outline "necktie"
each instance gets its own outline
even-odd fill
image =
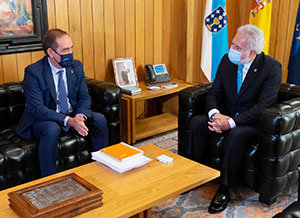
[[[59,109],[61,113],[68,114],[68,107],[67,98],[66,89],[63,77],[62,76],[63,71],[62,70],[57,72],[58,76],[58,97],[59,105]]]
[[[240,65],[238,66],[237,77],[237,92],[238,94],[242,85],[242,70],[244,66],[245,65]]]

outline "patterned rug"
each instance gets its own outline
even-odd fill
[[[205,218],[203,217],[216,218],[269,218],[281,211],[293,202],[297,200],[297,194],[298,192],[297,185],[292,186],[290,189],[285,191],[282,195],[277,198],[277,202],[269,206],[265,205],[258,201],[259,194],[246,187],[235,187],[231,192],[231,200],[226,210],[218,214],[210,214],[207,210],[211,200],[213,197],[218,187],[217,181],[211,181],[179,196],[168,200],[157,205],[152,208],[152,218]],[[140,141],[134,145],[139,146],[146,144],[152,143],[160,147],[170,150],[175,153],[177,152],[178,139],[177,135],[177,131],[172,131],[165,134],[159,135],[155,137],[149,138],[143,141]]]

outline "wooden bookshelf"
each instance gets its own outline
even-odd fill
[[[175,129],[178,127],[178,117],[177,119],[178,107],[177,98],[178,92],[186,88],[195,85],[193,84],[178,80],[171,80],[169,83],[173,82],[178,84],[178,87],[168,89],[164,88],[157,90],[148,90],[146,84],[145,86],[144,81],[139,81],[139,86],[142,90],[142,93],[137,95],[131,96],[132,95],[122,94],[122,141],[132,144],[137,140]],[[141,119],[137,119],[136,115],[137,111],[137,104],[150,99],[160,101],[168,100],[170,103],[172,99],[176,99],[166,107],[172,110],[161,108],[157,109],[158,113],[152,116]],[[166,83],[161,83],[157,85],[165,84]],[[151,109],[151,105],[147,105],[150,106]]]
[[[137,120],[136,123],[136,137],[135,135],[136,140],[137,140],[168,131],[175,129],[178,127],[178,120],[177,116],[170,113],[164,113],[159,115],[143,119]]]

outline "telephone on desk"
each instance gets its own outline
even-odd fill
[[[146,67],[145,68],[149,79],[150,80],[146,82],[154,83],[158,83],[170,81],[171,79],[166,67],[165,64],[161,64],[153,65],[148,64],[144,66]]]

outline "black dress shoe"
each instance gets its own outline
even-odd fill
[[[229,187],[224,185],[220,185],[219,189],[218,190],[210,204],[209,209],[208,207],[208,212],[214,214],[214,213],[218,213],[226,209],[227,205],[230,200],[230,194]]]

